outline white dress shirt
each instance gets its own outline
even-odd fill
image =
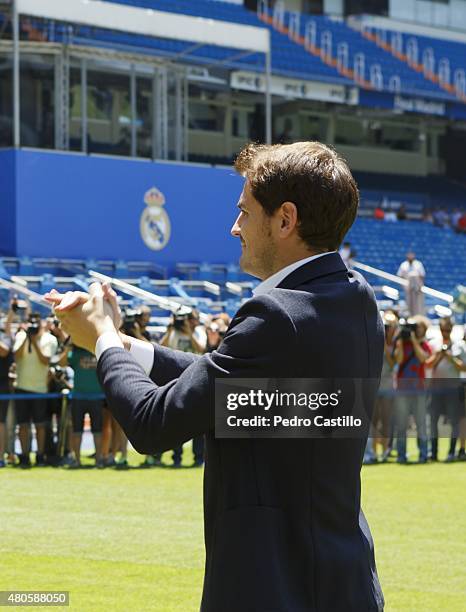
[[[148,375],[153,367],[154,355],[154,348],[151,342],[144,341],[139,339],[131,338],[130,341],[130,353]],[[97,360],[99,360],[104,351],[110,348],[124,348],[123,342],[116,331],[108,331],[101,335],[96,342],[95,353]]]
[[[253,291],[254,297],[267,293],[278,286],[285,278],[295,270],[305,264],[316,259],[336,252],[332,251],[310,256],[310,257],[299,260],[281,269],[260,283]]]
[[[295,270],[305,264],[313,260],[335,252],[335,250],[330,252],[322,253],[305,258],[295,262],[278,271],[259,284],[253,291],[253,296],[256,297],[267,293],[278,286],[281,282],[285,278]],[[152,369],[154,361],[154,348],[152,343],[143,341],[138,339],[130,338],[130,353],[148,375]],[[104,333],[98,338],[95,349],[95,354],[98,361],[104,351],[110,348],[124,348],[123,343],[117,332],[110,331]]]

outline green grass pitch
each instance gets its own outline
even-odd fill
[[[0,471],[2,519],[0,525],[0,590],[70,590],[70,608],[27,608],[31,610],[76,610],[80,612],[121,611],[191,612],[199,609],[203,572],[202,491],[202,470],[161,468],[121,471],[113,470],[46,468],[26,470],[7,468]],[[439,463],[415,466],[382,465],[364,467],[363,472],[363,506],[375,539],[378,568],[386,599],[386,612],[464,612],[466,608],[466,463],[446,464]],[[130,462],[136,466],[141,457],[131,453]],[[184,460],[189,464],[192,455],[185,451]]]

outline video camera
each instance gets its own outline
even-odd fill
[[[57,364],[50,368],[50,371],[53,376],[58,380],[60,380],[64,378],[65,373],[63,369],[60,365]]]
[[[29,338],[31,338],[34,336],[38,335],[39,332],[41,327],[41,322],[40,317],[33,315],[32,314],[28,321],[27,327],[26,328],[26,332]]]
[[[185,306],[181,306],[177,311],[173,313],[173,328],[179,331],[183,331],[186,321],[190,319],[194,311],[190,308]]]

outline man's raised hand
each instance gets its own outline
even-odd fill
[[[104,290],[100,283],[93,283],[89,288],[89,293],[78,291],[60,294],[54,290],[45,295],[45,299],[54,306],[54,311],[61,323],[62,328],[71,336],[73,343],[94,353],[96,342],[99,336],[106,332],[117,332],[121,321],[115,293],[108,287]]]
[[[64,294],[60,293],[53,288],[50,292],[45,294],[44,297],[49,303],[53,304],[55,311],[62,312],[68,311],[85,302],[89,299],[89,293],[81,291],[69,291]],[[112,311],[112,317],[116,329],[120,329],[122,322],[121,311],[118,304],[116,293],[108,282],[106,282],[101,285],[103,293],[105,299],[111,307]]]

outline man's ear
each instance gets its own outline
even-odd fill
[[[287,202],[282,203],[280,210],[280,232],[284,238],[285,237],[288,236],[295,228],[298,224],[298,213],[296,205],[292,202]]]

